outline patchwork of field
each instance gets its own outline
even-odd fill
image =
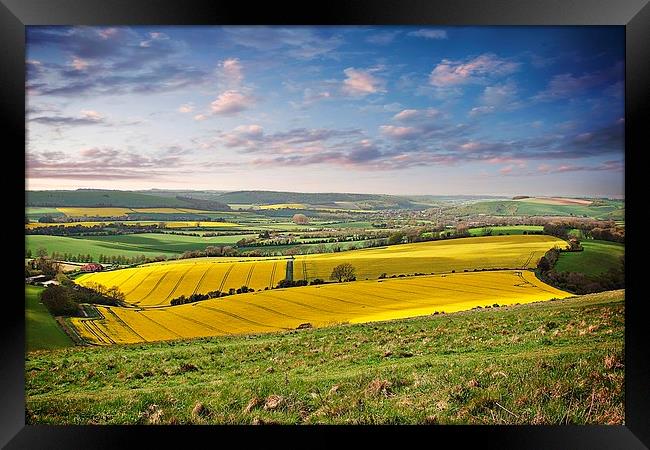
[[[484,201],[457,207],[454,212],[460,217],[466,215],[481,214],[503,216],[513,216],[517,215],[526,216],[574,216],[618,220],[623,218],[624,214],[624,204],[621,202],[611,201],[607,201],[601,204],[592,203],[587,205],[585,204],[561,202],[550,203],[547,201],[540,202],[527,199],[504,201]]]
[[[323,327],[343,323],[361,323],[427,315],[437,312],[447,313],[470,309],[478,306],[487,307],[526,303],[572,296],[538,280],[531,271],[513,271],[515,270],[413,277],[311,286],[258,292],[164,308],[126,308],[97,306],[101,319],[74,318],[70,320],[80,336],[89,342],[100,345],[130,343],[236,334],[260,333],[291,330],[304,323],[309,323],[314,327]],[[151,279],[149,286],[159,283]]]
[[[25,224],[25,229],[32,229],[51,226],[63,226],[67,227],[74,226],[91,227],[99,225],[104,226],[114,223],[122,223],[128,225],[147,225],[160,224],[161,221],[83,221],[76,222],[50,223],[33,223]],[[164,221],[165,228],[222,228],[231,228],[241,226],[237,223],[213,221]]]
[[[69,217],[107,217],[124,216],[129,214],[138,213],[173,214],[191,214],[214,213],[214,211],[201,210],[185,208],[137,208],[115,207],[60,207],[55,210]]]
[[[189,296],[195,293],[206,293],[217,290],[225,292],[232,288],[236,289],[245,286],[258,290],[275,286],[286,274],[286,261],[278,259],[245,260],[234,258],[199,258],[195,259],[179,260],[172,263],[150,264],[134,268],[88,274],[80,276],[75,281],[82,285],[98,283],[106,287],[118,286],[125,295],[128,302],[134,305],[150,307],[169,305],[171,300],[182,295]]]
[[[351,263],[355,268],[357,280],[376,279],[385,272],[388,276],[401,274],[455,272],[502,268],[534,268],[538,260],[547,251],[556,246],[565,247],[567,242],[554,237],[543,235],[512,235],[453,239],[356,250],[345,252],[297,256],[293,265],[293,280],[304,279],[309,281],[317,278],[328,280],[334,267],[343,263]]]
[[[556,205],[589,205],[593,203],[593,201],[584,199],[573,198],[551,197],[529,197],[531,198],[519,199],[517,201],[537,203],[543,204]]]

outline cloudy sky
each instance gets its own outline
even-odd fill
[[[179,188],[188,189],[251,189],[408,194],[450,194],[622,196],[624,179],[624,27],[246,27],[27,27],[27,189],[74,189],[84,187],[119,189]]]

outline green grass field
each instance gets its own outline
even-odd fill
[[[604,241],[590,240],[580,241],[585,250],[581,252],[561,253],[554,269],[559,272],[581,272],[587,275],[596,275],[606,272],[611,268],[619,267],[620,261],[620,257],[624,255],[624,245],[622,244]]]
[[[533,231],[543,231],[543,226],[527,225],[516,225],[512,226],[500,226],[488,227],[492,229],[492,235],[499,235],[499,233],[510,235],[519,235],[524,233],[524,231],[528,232]],[[469,229],[470,235],[475,236],[485,236],[485,230],[484,226],[479,228],[475,228]]]
[[[62,330],[44,305],[40,301],[40,296],[44,288],[30,285],[25,285],[25,318],[26,340],[26,347],[28,352],[39,350],[50,350],[73,346],[73,342]]]
[[[160,255],[172,256],[190,250],[202,250],[211,245],[232,245],[247,235],[204,237],[177,235],[166,233],[145,233],[141,234],[133,234],[106,236],[87,236],[78,238],[59,236],[37,235],[29,235],[25,236],[27,249],[31,249],[34,255],[40,247],[47,248],[49,255],[53,252],[79,254],[89,254],[96,259],[101,254],[108,256],[115,256],[122,255],[131,257],[142,255],[152,257]]]
[[[61,217],[65,215],[53,207],[25,207],[25,213],[26,217],[31,221],[38,221],[39,218],[44,216]]]
[[[202,423],[239,424],[264,423],[303,424],[587,424],[622,424],[624,419],[624,290],[567,299],[386,322],[302,330],[293,332],[121,346],[77,348],[30,355],[26,359],[26,418],[28,424],[179,424]]]

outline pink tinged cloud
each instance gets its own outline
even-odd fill
[[[411,127],[407,127],[388,125],[381,125],[380,128],[380,133],[389,138],[397,140],[404,139],[409,139],[416,136],[421,132],[417,128]]]
[[[193,106],[190,104],[184,104],[179,107],[178,110],[181,113],[189,113],[193,111]]]
[[[394,115],[393,118],[394,120],[404,122],[413,121],[421,119],[428,119],[442,115],[439,111],[433,108],[428,108],[423,110],[411,109],[406,109]]]
[[[237,58],[229,58],[220,63],[220,67],[223,75],[231,86],[238,86],[244,79],[242,66],[240,62]]]
[[[431,84],[437,87],[445,87],[469,83],[479,82],[488,77],[504,76],[515,72],[519,67],[519,63],[505,60],[493,54],[484,54],[464,62],[443,59],[433,70],[430,75],[429,80]]]
[[[505,167],[504,167],[499,170],[500,174],[505,175],[510,174],[513,172],[514,168],[514,166],[510,165]]]
[[[228,90],[219,95],[216,100],[211,103],[211,113],[218,115],[229,115],[238,113],[249,108],[253,103],[252,98],[236,90]]]
[[[108,39],[118,34],[119,30],[116,28],[108,28],[106,29],[100,30],[98,33],[100,37],[104,39]]]
[[[417,116],[418,111],[414,109],[406,109],[396,114],[393,118],[396,120],[408,120]]]
[[[463,151],[468,152],[478,151],[479,150],[483,147],[479,142],[471,141],[460,145],[460,149]]]
[[[86,119],[96,121],[98,122],[103,120],[104,116],[98,112],[93,110],[82,110],[81,113],[83,118]]]
[[[344,70],[344,74],[348,77],[343,81],[343,90],[346,94],[354,96],[363,96],[380,92],[385,92],[384,87],[384,81],[374,76],[368,71],[352,68],[351,67]]]
[[[86,61],[80,58],[73,58],[73,60],[71,63],[72,67],[76,70],[81,71],[85,70],[89,65],[90,64]]]

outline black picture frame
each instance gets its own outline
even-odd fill
[[[650,7],[647,0],[458,0],[454,1],[430,0],[331,0],[320,3],[241,2],[200,0],[0,0],[0,107],[5,141],[15,142],[14,146],[6,148],[5,155],[14,154],[14,162],[5,171],[5,179],[11,178],[11,196],[17,198],[15,206],[5,217],[12,217],[10,233],[16,233],[15,242],[21,242],[18,233],[24,234],[18,189],[25,187],[23,159],[18,150],[25,142],[25,25],[186,25],[193,24],[346,25],[416,24],[441,25],[625,25],[626,45],[625,156],[626,234],[631,245],[626,246],[626,261],[633,261],[640,251],[637,243],[640,236],[637,196],[642,196],[633,186],[643,180],[641,157],[646,149],[650,96]],[[625,426],[491,426],[381,427],[291,427],[291,433],[285,433],[287,427],[157,427],[63,426],[25,425],[24,373],[25,353],[24,306],[19,300],[24,294],[17,260],[23,250],[18,248],[7,261],[7,282],[16,290],[4,299],[0,377],[1,407],[0,444],[9,448],[116,448],[143,439],[149,445],[190,443],[205,437],[214,445],[225,444],[225,435],[247,445],[253,437],[264,445],[280,444],[285,447],[305,443],[311,447],[329,446],[336,440],[348,440],[350,435],[386,443],[395,436],[402,442],[417,445],[416,438],[422,438],[432,446],[443,440],[459,445],[473,442],[482,447],[507,448],[635,449],[650,447],[650,361],[647,343],[650,339],[639,287],[642,267],[627,262],[625,344]]]

